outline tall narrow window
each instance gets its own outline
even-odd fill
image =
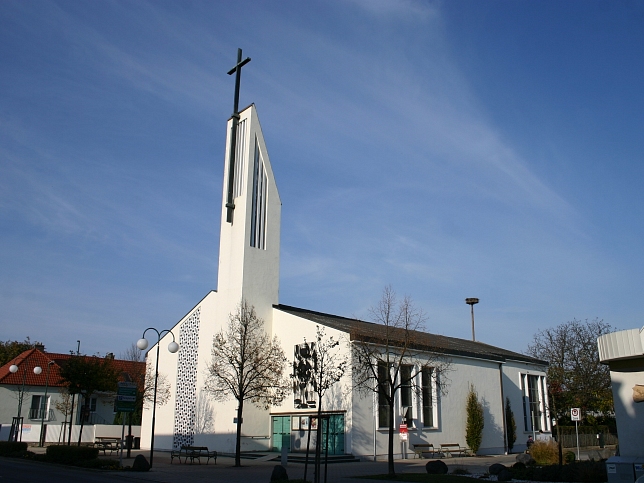
[[[378,415],[379,427],[389,427],[389,406],[388,397],[390,393],[389,376],[389,367],[385,362],[379,361],[377,371],[378,369]]]
[[[412,374],[413,365],[400,365],[401,389],[400,388],[401,399],[401,410],[405,412],[403,414],[405,419],[404,424],[410,425],[412,422]]]
[[[246,152],[244,148],[246,141],[246,120],[241,120],[238,125],[235,152],[234,176],[235,178],[233,195],[235,198],[243,194],[243,190],[245,183]]]
[[[546,397],[545,386],[545,377],[539,375],[521,374],[521,387],[523,394],[524,403],[523,407],[524,411],[524,423],[525,431],[550,431],[551,429],[548,419]]]
[[[427,367],[423,367],[421,373],[422,395],[422,402],[423,424],[424,427],[434,427],[434,411],[432,393],[432,380],[433,368]]]
[[[541,416],[539,400],[539,392],[538,388],[539,378],[535,375],[528,375],[528,392],[529,406],[531,418],[532,429],[536,431],[542,430],[541,421]]]
[[[263,160],[257,139],[255,141],[255,148],[253,178],[252,207],[251,216],[250,239],[250,246],[265,250],[266,236],[267,198],[268,180]]]

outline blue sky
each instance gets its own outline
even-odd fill
[[[387,283],[426,311],[429,332],[470,338],[469,296],[481,298],[475,309],[477,340],[523,352],[536,331],[572,320],[598,317],[620,329],[640,327],[644,269],[643,240],[644,122],[644,2],[614,1],[565,2],[362,0],[347,1],[213,2],[186,1],[62,2],[3,0],[0,8],[0,339],[39,339],[52,351],[74,351],[78,339],[83,353],[123,352],[147,327],[170,328],[211,289],[215,289],[226,120],[232,112],[233,78],[225,74],[234,63],[238,46],[253,60],[243,70],[240,106],[256,103],[283,204],[280,303],[365,319]]]

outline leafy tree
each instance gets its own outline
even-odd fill
[[[104,359],[94,356],[74,356],[69,359],[61,366],[60,373],[61,380],[66,386],[69,394],[74,395],[78,394],[83,396],[83,407],[81,410],[81,416],[88,414],[91,397],[97,392],[110,391],[115,392],[117,388],[118,372],[112,364],[110,359]],[[78,445],[80,445],[84,423],[84,417],[81,417],[81,423],[79,435]]]
[[[348,359],[346,353],[343,354],[340,345],[340,341],[331,336],[325,336],[325,330],[318,325],[316,329],[316,335],[315,342],[308,344],[305,338],[304,343],[307,347],[307,351],[311,356],[312,362],[310,366],[305,362],[307,366],[304,372],[311,382],[318,399],[317,410],[317,438],[314,477],[314,482],[320,482],[320,471],[322,436],[322,402],[324,394],[343,377],[347,369]],[[302,362],[295,359],[293,366],[293,373],[292,375],[294,388],[300,382],[305,381],[302,372]]]
[[[585,415],[601,414],[610,415],[614,413],[609,367],[600,363],[597,344],[597,337],[615,331],[612,326],[599,319],[584,322],[574,319],[556,327],[537,331],[526,353],[536,358],[547,361],[549,365],[547,373],[548,378],[549,406],[550,413],[557,419],[557,425],[565,423],[569,415],[570,408],[579,407]]]
[[[387,285],[378,304],[370,309],[370,313],[375,323],[383,327],[378,331],[355,329],[351,335],[353,358],[353,366],[352,370],[354,386],[359,392],[375,392],[380,402],[380,411],[387,410],[388,442],[388,474],[395,477],[394,456],[394,413],[396,394],[401,388],[410,389],[422,399],[422,386],[417,382],[421,373],[428,377],[441,395],[446,393],[448,381],[446,375],[451,365],[449,359],[445,357],[439,344],[435,345],[431,351],[426,350],[426,334],[423,329],[426,317],[423,311],[415,307],[411,299],[406,296],[399,302],[393,289]]]
[[[475,453],[476,453],[481,445],[484,425],[484,413],[482,403],[478,400],[478,396],[473,385],[470,385],[466,403],[466,413],[467,417],[466,424],[466,442],[469,448]]]
[[[509,454],[512,450],[517,437],[516,430],[516,424],[513,412],[511,408],[510,400],[506,396],[505,417],[506,434],[508,449]]]
[[[0,366],[4,365],[25,351],[31,349],[36,346],[45,346],[39,342],[32,342],[28,336],[23,342],[10,340],[4,341],[0,341]]]
[[[267,408],[282,401],[286,396],[290,384],[284,376],[284,372],[287,360],[277,338],[271,339],[264,329],[264,321],[257,316],[253,306],[242,300],[235,313],[229,315],[229,323],[226,330],[222,330],[214,336],[211,362],[208,367],[208,377],[205,389],[210,392],[216,400],[223,401],[232,396],[238,401],[235,466],[241,466],[241,433],[243,409],[245,401],[249,401],[259,407]]]

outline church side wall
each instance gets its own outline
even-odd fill
[[[287,375],[293,373],[293,367],[295,346],[307,342],[314,342],[316,338],[316,323],[275,309],[273,314],[274,332],[278,337],[288,360]],[[350,364],[347,371],[342,379],[337,383],[325,394],[322,404],[322,411],[343,415],[345,432],[343,441],[344,453],[352,453],[352,437],[353,417],[351,401],[351,387]],[[296,408],[295,397],[295,390],[291,390],[282,404],[271,408],[271,415],[281,415],[295,417],[317,415],[317,408]],[[325,332],[325,338],[332,337],[340,342],[340,351],[349,358],[348,334],[325,326],[321,326]],[[305,451],[307,432],[300,430],[292,430],[290,435],[291,441],[291,447],[293,451]]]
[[[524,397],[525,389],[522,385],[522,378],[526,375],[538,376],[545,384],[546,380],[546,367],[529,363],[514,361],[508,361],[503,364],[504,411],[505,409],[505,399],[509,399],[512,413],[513,413],[516,425],[516,439],[512,451],[513,453],[522,452],[527,449],[526,443],[528,436],[533,434],[528,421],[530,417],[526,412],[524,406],[525,402]],[[544,433],[545,437],[550,437],[552,429],[549,420],[548,413],[543,418],[546,425]],[[548,405],[546,392],[544,383],[544,390],[540,395],[542,409],[547,410]]]
[[[447,394],[437,397],[437,419],[433,428],[423,428],[421,403],[414,398],[416,405],[413,410],[413,427],[409,427],[409,441],[407,448],[416,443],[430,443],[439,448],[441,444],[456,443],[466,447],[465,437],[467,416],[466,405],[469,385],[473,384],[483,408],[485,425],[479,454],[502,454],[506,451],[504,431],[504,396],[510,396],[519,428],[522,416],[521,395],[518,385],[520,372],[527,370],[519,364],[505,364],[500,368],[498,362],[457,357],[451,357],[451,371],[443,377],[443,382],[448,378]],[[355,390],[353,398],[353,450],[356,455],[373,458],[374,454],[374,434],[376,442],[375,450],[379,459],[387,456],[388,430],[384,428],[377,428],[377,397],[372,394],[361,394]],[[400,393],[397,392],[394,453],[400,458],[403,453],[403,447],[398,436],[398,428],[402,420],[400,404]],[[503,397],[501,393],[502,373],[503,377]],[[510,389],[513,384],[516,390]]]

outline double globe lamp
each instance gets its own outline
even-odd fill
[[[137,341],[137,347],[142,351],[148,348],[149,343],[147,339],[145,339],[145,335],[148,330],[154,331],[157,335],[157,346],[156,361],[154,387],[153,406],[151,434],[151,442],[150,459],[149,463],[151,469],[153,462],[154,437],[155,425],[155,416],[156,408],[157,390],[159,355],[159,350],[161,338],[166,334],[171,334],[173,339],[171,343],[167,346],[170,353],[175,353],[179,351],[179,344],[175,341],[174,334],[169,330],[164,330],[160,332],[154,328],[148,328],[143,333],[142,338]]]

